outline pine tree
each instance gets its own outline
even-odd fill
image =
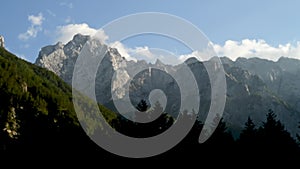
[[[238,148],[237,151],[241,154],[244,159],[250,158],[252,154],[254,154],[258,152],[259,151],[258,146],[258,132],[255,125],[250,117],[249,116],[247,120],[245,123],[244,129],[241,131],[239,139],[237,140],[237,144]]]
[[[138,111],[139,110],[140,112],[144,112],[147,111],[149,107],[147,103],[143,98],[138,104],[136,107]]]
[[[249,116],[246,123],[245,122],[245,127],[242,131],[240,135],[240,136],[239,140],[241,144],[245,144],[252,145],[250,144],[254,145],[256,143],[257,131],[256,127],[251,118]]]
[[[299,147],[300,145],[300,135],[298,134],[296,134],[297,139],[298,143]],[[298,128],[300,129],[300,121],[299,124]]]
[[[280,123],[282,122],[276,120],[276,116],[277,117],[273,111],[274,110],[269,109],[269,113],[266,115],[267,119],[266,122],[263,123],[263,127],[266,133],[267,134],[271,135],[272,134],[276,134],[273,132],[276,132],[284,130],[284,126]]]
[[[221,117],[217,116],[216,115],[214,122],[217,124],[213,124],[211,125],[217,126],[215,130],[212,134],[210,138],[207,141],[208,144],[211,144],[216,146],[217,147],[222,146],[220,147],[226,148],[224,147],[232,146],[232,145],[234,142],[233,136],[232,136],[231,132],[227,130],[227,128],[226,124],[223,120],[223,118],[222,118],[219,120],[216,119]]]
[[[119,124],[116,126],[116,130],[130,137],[143,138],[155,136],[164,132],[171,126],[172,126],[174,122],[174,118],[168,114],[164,112],[163,113],[163,108],[159,102],[156,102],[153,107],[152,106],[149,110],[147,104],[145,100],[141,100],[137,107],[138,110],[148,110],[145,112],[135,112],[135,120],[137,121],[132,121],[124,118],[120,118]],[[144,124],[143,120],[148,120]]]
[[[298,148],[298,147],[295,140],[291,137],[290,133],[286,130],[284,126],[280,121],[276,119],[276,117],[275,113],[271,110],[269,110],[269,113],[265,116],[267,116],[267,120],[263,123],[262,127],[259,128],[258,133],[259,140],[259,145],[258,149],[259,149],[261,153],[267,155],[271,157],[282,158],[289,158],[293,157],[297,154]]]

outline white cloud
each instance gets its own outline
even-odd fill
[[[288,43],[283,45],[273,46],[269,44],[265,41],[260,39],[256,40],[245,39],[240,42],[237,41],[227,40],[223,46],[222,45],[214,44],[214,49],[218,55],[219,56],[226,56],[232,59],[232,60],[236,60],[239,57],[243,57],[248,58],[253,57],[257,57],[265,59],[276,61],[282,56],[300,59],[300,41],[295,44]]]
[[[196,54],[196,52],[194,52],[190,54],[180,55],[178,58],[178,60],[181,62],[183,62],[189,58],[193,57],[197,57],[195,56]]]
[[[57,41],[59,41],[63,43],[67,43],[68,41],[72,40],[73,36],[76,34],[80,33],[86,35],[94,35],[97,31],[98,30],[89,27],[86,23],[81,23],[83,24],[70,24],[62,26],[58,26],[57,29]]]
[[[181,55],[177,55],[171,52],[164,49],[154,48],[149,48],[148,46],[131,48],[126,47],[122,42],[116,41],[116,42],[109,44],[109,46],[117,49],[120,54],[128,60],[133,60],[135,61],[140,60],[144,60],[148,62],[155,63],[158,58],[161,61],[165,64],[176,65],[182,63],[187,59],[191,57],[195,57],[200,61],[208,60],[212,57],[217,55],[216,54],[213,50],[199,51],[195,51],[189,54]]]
[[[227,40],[223,46],[218,44],[214,44],[210,42],[214,50],[214,51],[209,48],[203,51],[194,51],[189,54],[178,55],[174,60],[174,54],[170,52],[165,52],[161,53],[162,49],[153,49],[146,46],[142,47],[131,48],[127,48],[120,42],[116,43],[112,46],[118,49],[119,53],[127,59],[132,60],[140,60],[142,59],[152,63],[159,59],[166,64],[178,64],[183,62],[187,59],[191,57],[196,57],[199,61],[203,61],[208,60],[214,56],[226,56],[233,60],[235,60],[239,57],[249,58],[254,57],[276,61],[282,56],[291,58],[300,59],[300,42],[293,43],[281,44],[277,46],[273,46],[269,44],[264,40],[260,39],[256,40],[245,39],[241,41],[237,41]]]
[[[41,31],[41,28],[39,27],[34,28],[36,27],[29,27],[27,31],[24,33],[19,34],[18,38],[21,40],[24,40],[25,41],[29,39],[30,38],[34,38],[36,37],[38,32]]]
[[[98,39],[103,43],[108,39],[108,37],[101,28],[99,30],[89,27],[89,25],[85,23],[81,23],[83,24],[70,24],[62,26],[58,26],[57,29],[57,36],[56,41],[59,41],[63,43],[66,43],[72,40],[73,36],[79,33],[86,35],[94,36]]]
[[[133,50],[132,48],[128,49],[130,55],[131,55],[140,60],[143,60],[141,59],[152,62],[156,60],[156,55],[150,51],[149,47],[147,46],[143,46],[145,47],[135,47]]]
[[[33,26],[38,26],[42,25],[43,20],[45,19],[42,14],[43,13],[39,13],[37,16],[31,15],[28,16],[28,20],[30,21]]]
[[[136,61],[137,59],[130,56],[129,51],[133,49],[126,48],[120,41],[115,41],[117,42],[114,42],[108,45],[111,46],[109,47],[115,48],[117,49],[121,56],[125,57],[127,61],[128,60],[132,60]]]
[[[105,33],[103,29],[98,29],[94,35],[92,36],[95,38],[99,40],[100,40],[101,43],[106,43],[106,42],[109,38]]]
[[[147,58],[152,59],[154,57],[153,53],[151,53],[148,46],[143,46],[145,47],[136,47],[133,52],[139,55],[145,56]]]
[[[208,60],[213,57],[217,55],[216,54],[213,50],[209,49],[205,49],[207,50],[199,51],[193,51],[192,53],[188,54],[180,55],[178,58],[178,63],[181,63],[188,59],[188,58],[193,57],[198,58],[196,59],[200,61],[204,61]]]
[[[33,15],[29,15],[28,17],[28,21],[30,21],[31,25],[32,26],[28,27],[27,31],[23,33],[19,34],[18,38],[25,41],[29,39],[30,38],[35,38],[37,36],[38,32],[42,31],[42,24],[45,19],[42,14],[43,13],[39,13],[37,16]]]
[[[162,49],[152,48],[147,47],[149,46],[130,48],[126,47],[124,44],[118,41],[109,44],[110,47],[115,48],[117,49],[121,56],[125,57],[126,60],[131,60],[135,61],[140,60],[144,60],[148,62],[155,63],[157,59],[160,59],[163,63],[170,64],[177,64],[178,62],[174,57],[176,58],[174,54],[168,51]],[[172,60],[170,59],[172,56]]]
[[[108,45],[111,47],[116,48],[121,55],[122,56],[126,58],[126,60],[131,60],[135,61],[140,60],[144,60],[151,63],[155,63],[157,60],[158,59],[165,64],[174,65],[176,65],[183,62],[180,58],[173,53],[164,49],[154,48],[150,48],[147,46],[131,48],[127,48],[125,45],[118,41]]]

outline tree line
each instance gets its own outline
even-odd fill
[[[255,161],[262,161],[268,159],[283,161],[294,162],[300,159],[300,136],[292,137],[290,133],[286,130],[284,125],[281,121],[277,119],[276,113],[270,109],[266,114],[266,120],[261,123],[261,125],[254,124],[254,123],[250,116],[245,123],[243,129],[240,133],[239,137],[235,140],[222,117],[215,131],[207,141],[201,144],[198,141],[200,133],[203,127],[203,123],[198,119],[196,121],[190,132],[187,135],[180,143],[170,150],[160,155],[148,158],[151,159],[187,159],[192,160],[196,159],[219,160],[235,160],[240,159],[248,162]],[[140,138],[150,137],[164,132],[176,122],[175,118],[164,112],[156,119],[149,123],[141,123],[128,120],[119,114],[117,124],[112,124],[116,130],[128,136]],[[152,114],[163,110],[159,103],[155,103],[151,109],[144,99],[142,100],[136,107],[138,111],[134,114],[138,117],[143,116],[146,118]],[[187,121],[192,119],[192,116],[196,114],[180,113],[178,119],[180,118]]]

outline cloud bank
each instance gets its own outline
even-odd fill
[[[233,60],[235,60],[239,57],[246,57],[244,58],[256,57],[270,60],[277,61],[281,56],[292,58],[300,59],[300,42],[296,42],[295,44],[289,43],[285,44],[281,44],[277,46],[273,46],[269,44],[265,41],[261,39],[258,40],[254,39],[245,39],[241,41],[237,41],[227,40],[224,45],[213,44],[214,49],[218,55],[219,56],[226,56]]]
[[[300,42],[293,43],[281,44],[277,46],[273,46],[269,44],[265,41],[261,39],[246,39],[239,41],[227,40],[224,45],[216,44],[211,42],[210,45],[214,48],[215,53],[210,50],[206,51],[195,51],[191,53],[178,55],[177,54],[177,58],[174,53],[170,52],[164,52],[164,50],[153,49],[147,46],[140,46],[133,48],[129,48],[125,45],[119,41],[108,43],[107,41],[109,38],[102,29],[96,29],[89,27],[89,25],[85,23],[80,24],[70,24],[62,26],[57,27],[57,41],[61,41],[62,43],[66,43],[72,39],[75,34],[80,33],[86,35],[96,36],[100,41],[107,44],[112,47],[117,48],[120,54],[128,60],[140,60],[142,59],[152,63],[159,59],[168,65],[168,63],[175,64],[180,63],[191,57],[199,56],[196,58],[202,58],[199,60],[207,60],[214,55],[221,57],[225,56],[235,61],[239,57],[249,58],[252,57],[256,57],[276,61],[282,56],[287,57],[293,58],[300,59]],[[32,19],[32,23],[39,24],[39,20]],[[162,52],[168,55],[169,56],[163,56]],[[175,57],[174,59],[173,54]]]

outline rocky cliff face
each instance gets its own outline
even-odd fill
[[[251,73],[257,75],[267,86],[270,90],[280,98],[284,100],[292,107],[299,111],[300,111],[300,62],[299,60],[282,57],[277,62],[269,61],[257,58],[246,59],[242,58],[238,59],[234,64],[234,66],[247,70]]]
[[[223,117],[232,131],[238,133],[242,128],[248,116],[251,116],[256,124],[260,125],[265,119],[265,115],[269,109],[273,109],[277,114],[278,118],[284,123],[289,131],[294,134],[297,132],[297,125],[300,120],[300,61],[286,58],[282,58],[277,62],[273,62],[256,58],[248,59],[240,58],[234,61],[225,57],[221,58],[226,73],[227,89],[227,96],[226,105]],[[99,102],[115,110],[112,100],[112,95],[121,101],[128,93],[124,87],[129,88],[131,102],[134,106],[142,99],[146,99],[149,104],[148,96],[153,89],[159,89],[163,91],[168,99],[165,110],[172,113],[180,108],[180,92],[175,80],[168,76],[161,73],[156,73],[147,67],[154,67],[158,70],[162,70],[169,74],[173,74],[182,68],[182,64],[175,66],[166,65],[159,60],[154,64],[148,63],[144,61],[127,61],[115,49],[99,43],[99,47],[106,50],[106,54],[98,70],[96,77],[96,95]],[[71,85],[72,79],[72,75],[76,59],[83,46],[91,37],[78,34],[70,42],[65,45],[60,43],[42,48],[36,61],[37,65],[44,67],[54,72]],[[211,88],[207,72],[203,64],[194,58],[191,58],[185,61],[193,73],[198,84],[201,103],[199,118],[204,121],[208,112],[211,100]],[[135,74],[138,70],[142,73]],[[112,82],[112,77],[117,80]]]
[[[50,45],[42,48],[37,59],[36,60],[35,64],[42,67],[54,72],[68,83],[71,84],[72,76],[73,71],[76,60],[83,46],[90,38],[89,36],[85,36],[80,34],[78,34],[74,36],[72,40],[65,45],[60,42],[54,45]]]

